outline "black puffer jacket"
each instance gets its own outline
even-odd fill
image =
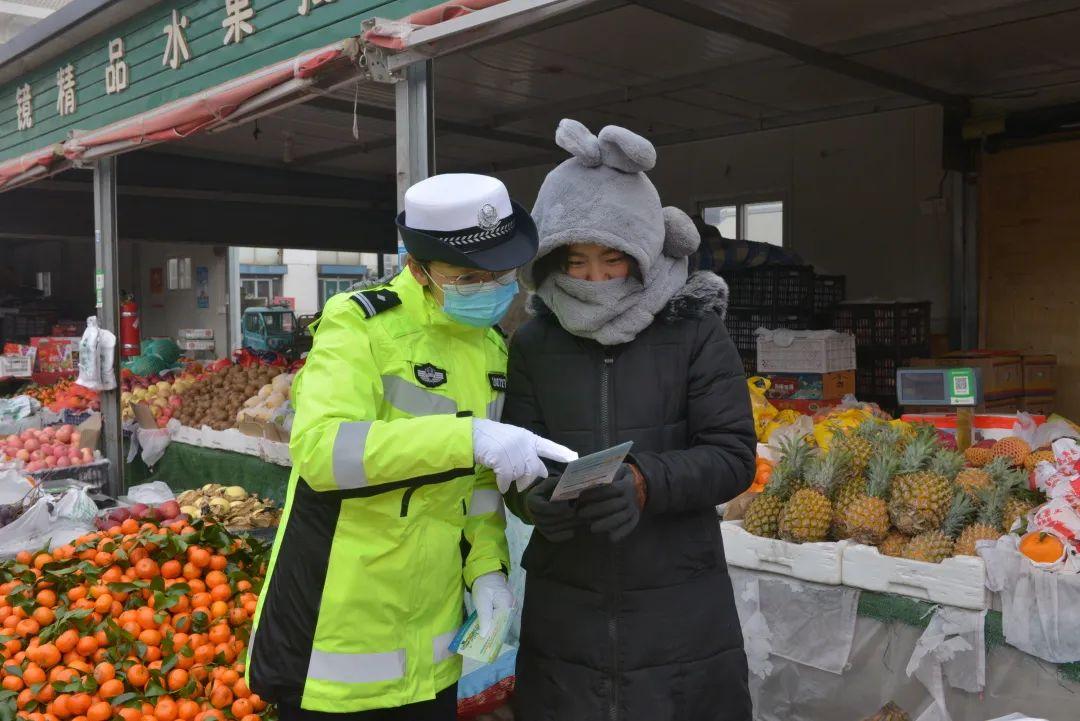
[[[555,544],[534,533],[523,559],[528,577],[517,666],[516,721],[750,721],[751,713],[743,644],[714,507],[744,491],[752,480],[756,439],[742,364],[722,322],[715,285],[698,274],[672,302],[661,318],[626,345],[607,347],[570,335],[545,308],[515,334],[510,351],[509,387],[502,421],[526,428],[585,454],[632,439],[634,459],[648,481],[648,500],[638,527],[623,541],[616,544],[581,527],[572,541]],[[517,514],[523,515],[521,498],[507,499]]]

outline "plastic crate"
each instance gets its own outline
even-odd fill
[[[814,275],[813,305],[815,314],[822,314],[831,313],[837,305],[846,299],[846,276],[840,275]]]
[[[750,353],[740,353],[744,369],[744,373],[749,377],[757,375],[757,358],[756,354]]]
[[[890,350],[921,349],[928,348],[930,341],[931,302],[844,302],[835,307],[833,329],[855,335],[858,350]]]
[[[729,334],[742,356],[757,356],[757,339],[756,332],[758,328],[766,328],[772,330],[780,328],[786,328],[794,330],[809,330],[813,316],[808,312],[791,312],[768,308],[744,308],[732,307],[728,309],[725,323]]]
[[[89,464],[49,469],[28,474],[37,482],[54,481],[65,479],[70,479],[82,482],[98,489],[106,487],[108,483],[110,463],[109,459],[101,459]]]
[[[851,334],[831,334],[826,337],[808,337],[804,334],[795,333],[789,345],[780,345],[775,338],[759,336],[757,340],[758,370],[762,372],[804,373],[823,374],[856,369],[856,350],[854,338]]]
[[[724,277],[729,286],[729,298],[731,305],[747,307],[781,309],[812,309],[814,300],[814,274],[811,266],[769,266],[749,270],[725,273]]]

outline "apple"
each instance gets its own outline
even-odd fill
[[[24,446],[24,441],[16,436],[12,439],[10,436],[7,443],[12,447],[16,449],[22,449]]]
[[[81,449],[82,456],[82,460],[84,464],[91,463],[94,461],[94,454],[92,450],[87,448]]]
[[[145,519],[150,508],[146,505],[141,503],[135,503],[130,508],[130,513],[132,517],[138,520]]]
[[[161,519],[161,515],[157,509],[153,507],[148,507],[145,513],[144,518],[149,521],[153,522],[157,522]]]
[[[159,505],[157,509],[163,518],[171,520],[177,518],[180,514],[180,507],[178,502],[174,500],[170,500]]]
[[[56,459],[55,463],[56,467],[63,468],[69,467],[72,464],[67,456],[61,456]]]
[[[30,451],[35,451],[41,448],[41,444],[37,439],[33,439],[33,438],[26,441],[23,447]]]
[[[70,443],[72,446],[79,447],[81,443],[81,433],[77,430],[72,432],[71,437]]]
[[[57,458],[51,455],[46,457],[44,462],[46,467],[51,469],[57,467]]]
[[[29,462],[30,458],[30,453],[24,449],[21,449],[16,452],[14,457],[18,460],[25,462]]]
[[[71,439],[72,431],[70,430],[65,430],[69,427],[65,426],[60,429],[56,434],[56,440],[60,442],[65,444],[69,444]]]
[[[39,450],[34,450],[31,454],[31,460],[36,461],[44,461],[46,455],[43,451]]]
[[[27,472],[33,473],[42,470],[44,467],[43,461],[35,460],[27,464],[26,468]]]
[[[71,466],[78,466],[83,464],[82,456],[74,453],[73,453],[68,456],[68,458]]]
[[[42,434],[42,438],[48,441],[52,440],[55,436],[56,433],[54,428],[50,427],[43,430]]]

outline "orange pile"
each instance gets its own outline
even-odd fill
[[[90,534],[51,552],[22,552],[14,562],[0,562],[0,638],[3,660],[0,670],[0,717],[42,721],[258,721],[267,714],[267,704],[248,690],[243,677],[246,646],[265,565],[265,548],[249,540],[230,536],[218,525],[185,526],[176,530],[130,520],[106,532]]]

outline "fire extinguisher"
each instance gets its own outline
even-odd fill
[[[140,344],[140,337],[138,307],[132,296],[128,296],[120,306],[120,326],[121,358],[128,358],[135,357],[141,355]]]

